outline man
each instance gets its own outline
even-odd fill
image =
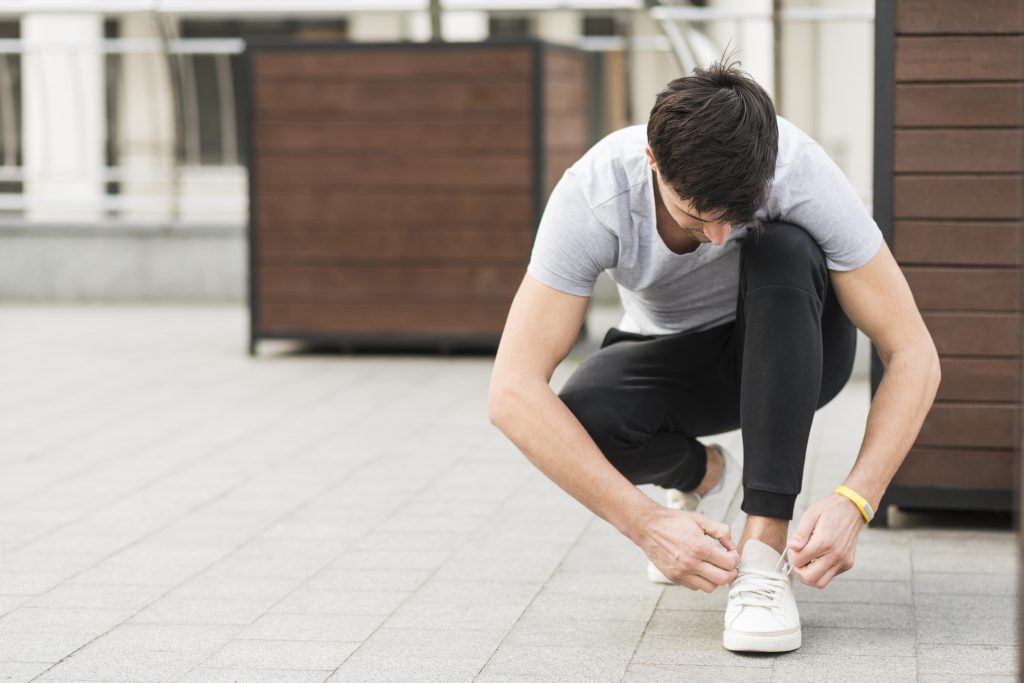
[[[852,567],[858,536],[916,437],[941,381],[937,353],[907,284],[879,230],[845,177],[817,143],[776,113],[766,91],[733,64],[717,63],[671,82],[657,98],[647,124],[618,130],[600,141],[563,175],[545,207],[527,273],[511,307],[494,364],[489,400],[490,419],[550,479],[641,547],[651,562],[650,576],[708,592],[730,583],[722,644],[731,650],[786,651],[800,647],[801,633],[790,573],[818,589]],[[885,367],[855,464],[837,492],[810,505],[789,538],[788,527],[801,485],[807,440],[814,412],[836,395],[850,377],[856,342],[855,326],[871,337]],[[618,285],[626,316],[555,395],[547,383],[576,340],[596,278],[607,269]],[[701,444],[698,437],[741,428],[745,461],[739,466],[721,446]],[[728,501],[739,484],[740,467],[746,525],[738,543],[729,538]],[[634,486],[648,482],[669,489],[669,507],[660,506]]]

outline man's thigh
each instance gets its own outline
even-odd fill
[[[584,360],[559,391],[560,397],[591,433],[597,432],[626,446],[660,432],[680,433],[695,437],[739,428],[739,378],[732,337],[735,324],[731,322],[707,330],[652,337],[623,332],[613,328],[607,334],[600,349]]]

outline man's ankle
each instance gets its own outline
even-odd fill
[[[784,552],[787,542],[789,520],[749,515],[738,545],[738,549],[741,554],[746,541],[750,539],[756,539],[768,545],[781,554]]]

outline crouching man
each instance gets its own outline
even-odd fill
[[[718,63],[673,81],[658,95],[647,124],[628,127],[607,135],[566,171],[547,202],[526,274],[512,304],[495,361],[489,395],[489,419],[551,480],[642,548],[649,560],[649,577],[708,592],[730,585],[722,643],[730,650],[787,651],[800,647],[802,633],[790,575],[820,589],[853,565],[858,536],[917,435],[941,380],[937,353],[906,282],[881,233],[847,179],[815,141],[775,112],[767,92],[733,64]],[[812,503],[789,536],[813,415],[845,386],[853,367],[857,327],[872,339],[885,367],[854,466],[830,496]],[[604,270],[616,281],[626,314],[555,395],[548,384],[552,374],[576,341],[597,276]],[[698,438],[740,428],[743,438],[743,463],[718,444],[703,444]],[[738,542],[732,541],[728,524],[740,501],[748,519]],[[659,505],[635,487],[653,483],[668,490],[667,506]]]

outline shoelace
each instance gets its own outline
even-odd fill
[[[792,570],[792,566],[788,559],[788,549],[780,558],[774,571],[767,571],[755,569],[745,569],[740,571],[729,593],[729,600],[735,599],[740,606],[753,606],[771,608],[780,606],[779,597],[789,583],[789,576]]]

